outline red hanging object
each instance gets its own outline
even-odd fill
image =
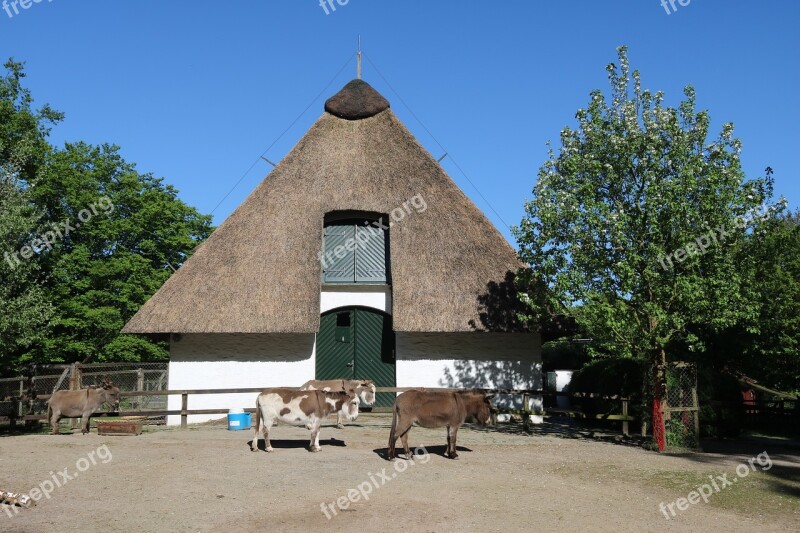
[[[665,436],[665,430],[662,409],[662,402],[658,397],[654,398],[652,418],[653,430],[653,437],[657,445],[660,452],[664,451],[666,447]]]

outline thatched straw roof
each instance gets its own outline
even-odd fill
[[[364,82],[352,83],[328,102],[328,108],[346,116],[368,115],[362,119],[339,118],[326,111],[282,161],[251,194],[124,327],[125,333],[306,333],[319,331],[321,265],[317,256],[322,247],[324,214],[341,210],[358,210],[388,214],[416,195],[423,195],[428,210],[415,212],[391,227],[390,238],[394,330],[410,332],[451,332],[480,330],[481,298],[490,282],[501,282],[520,266],[512,247],[387,107],[382,109],[376,92]],[[360,108],[358,94],[367,96]]]
[[[338,93],[325,102],[325,111],[337,117],[349,120],[358,120],[371,117],[389,108],[390,104],[384,97],[368,84],[361,80],[357,79],[351,81]]]

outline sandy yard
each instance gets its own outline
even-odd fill
[[[195,532],[200,531],[402,531],[426,532],[561,531],[789,531],[800,531],[800,461],[791,448],[762,449],[759,444],[740,445],[729,455],[691,453],[662,456],[638,447],[602,441],[552,425],[538,426],[531,436],[512,426],[477,429],[463,428],[459,433],[459,461],[444,458],[445,430],[412,429],[410,441],[413,446],[424,445],[428,453],[411,462],[385,460],[390,417],[365,415],[342,431],[331,426],[323,429],[320,454],[307,452],[308,430],[281,425],[272,430],[274,453],[249,452],[250,432],[231,432],[221,427],[199,426],[187,430],[155,429],[137,437],[101,437],[96,434],[0,436],[0,489],[26,492],[38,487],[53,491],[34,508],[0,513],[0,530],[19,532],[79,531]],[[698,502],[681,512],[674,503],[717,476],[726,477],[731,483]],[[758,460],[749,467],[747,460],[766,450],[771,466],[767,472]],[[674,518],[666,505],[673,504]]]

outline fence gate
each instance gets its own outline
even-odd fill
[[[668,363],[666,370],[666,394],[664,412],[665,436],[667,448],[699,448],[700,431],[699,426],[699,410],[697,390],[697,368],[694,363],[680,362]]]

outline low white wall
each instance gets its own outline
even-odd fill
[[[511,388],[540,390],[542,386],[541,357],[541,341],[538,334],[513,333],[397,333],[397,387]],[[499,406],[520,408],[521,396],[503,396],[495,399],[494,403]],[[537,398],[535,407],[540,407],[541,400]]]
[[[437,387],[541,389],[541,341],[537,334],[495,333],[400,333],[396,334],[396,378],[398,387]],[[173,337],[170,348],[169,390],[236,388],[296,387],[315,377],[315,334],[275,334],[253,335],[222,334],[210,335],[187,335]],[[189,409],[224,409],[253,407],[257,394],[193,395],[189,396]],[[495,405],[519,407],[519,397],[502,397],[495,399]],[[188,418],[191,424],[225,417],[221,415],[193,415]],[[168,402],[169,410],[180,410],[181,396],[170,396]],[[169,416],[168,425],[180,424],[180,416]]]
[[[391,292],[389,288],[385,286],[376,286],[366,285],[362,287],[350,286],[337,287],[330,285],[326,285],[325,289],[321,292],[320,307],[320,313],[323,314],[330,310],[343,307],[358,306],[372,308],[392,315],[392,303]]]
[[[313,378],[315,373],[315,336],[310,334],[231,335],[184,335],[173,339],[170,346],[169,389],[174,390],[198,389],[268,387],[287,386],[296,387]],[[239,394],[189,395],[189,409],[208,409],[253,408],[257,393]],[[226,416],[221,415],[189,415],[189,423],[198,423]],[[169,410],[181,410],[181,396],[170,396],[168,402]],[[180,424],[180,416],[169,416],[168,425]]]

